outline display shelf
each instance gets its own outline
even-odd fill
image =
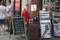
[[[50,2],[51,5],[50,5],[52,9],[52,18],[53,28],[54,32],[53,30],[54,33],[54,36],[60,36],[60,0],[55,0]]]

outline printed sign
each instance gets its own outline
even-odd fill
[[[51,25],[49,24],[41,24],[41,38],[51,38]]]
[[[20,0],[15,0],[15,11],[20,11]]]
[[[41,31],[41,38],[51,38],[51,24],[49,11],[40,11],[40,23],[41,27],[40,25]]]
[[[54,29],[54,36],[60,36],[60,23],[56,24],[58,25],[55,24]]]
[[[54,16],[54,36],[60,36],[60,16]]]
[[[36,11],[37,9],[37,5],[31,5],[31,11]]]

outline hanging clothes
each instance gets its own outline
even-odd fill
[[[28,11],[25,9],[24,8],[22,15],[24,18],[25,22],[28,22]]]

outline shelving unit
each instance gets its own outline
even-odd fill
[[[54,0],[49,3],[52,5],[50,5],[52,9],[52,21],[53,19],[52,23],[53,21],[53,27],[54,33],[53,31],[55,37],[56,36],[60,36],[60,0]]]

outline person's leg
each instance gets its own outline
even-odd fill
[[[11,17],[7,17],[7,22],[8,32],[10,30],[10,26],[12,25],[10,25],[11,19]]]
[[[4,36],[5,32],[5,19],[2,19],[2,26],[1,24],[2,28],[2,33]]]
[[[7,16],[6,22],[7,26],[7,30],[5,31],[9,31],[8,28],[9,30],[8,25],[9,25],[8,22],[8,18]]]
[[[5,25],[2,25],[2,35],[5,35]]]
[[[2,19],[0,19],[0,26],[1,34],[2,36]]]
[[[0,21],[0,30],[2,30],[1,22],[1,18]]]

